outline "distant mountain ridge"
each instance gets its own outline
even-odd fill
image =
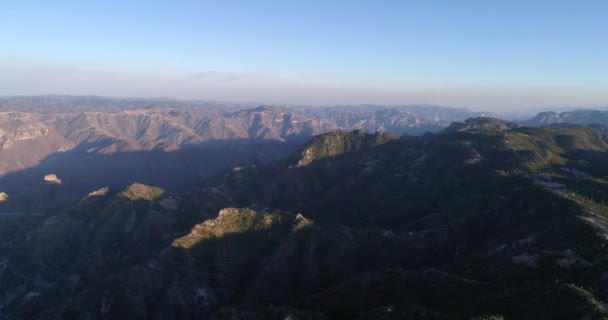
[[[560,124],[564,123],[575,124],[591,124],[608,125],[608,111],[598,110],[573,110],[575,111],[557,112],[550,111],[538,113],[533,119],[521,122],[525,125],[534,126],[539,126],[553,124]]]
[[[381,131],[399,134],[421,134],[428,131],[437,132],[448,126],[453,121],[466,119],[480,114],[462,109],[444,107],[400,106],[364,106],[308,107],[295,108],[263,106],[247,107],[243,105],[205,102],[189,102],[165,99],[126,99],[83,96],[37,96],[0,98],[0,117],[0,176],[8,172],[33,166],[49,155],[74,149],[103,154],[156,150],[172,151],[204,144],[232,141],[254,141],[303,142],[318,134],[338,130],[349,130],[360,129],[371,132]]]

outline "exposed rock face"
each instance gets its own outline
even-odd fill
[[[109,189],[108,187],[104,187],[97,190],[91,192],[86,196],[89,197],[101,197],[107,195],[109,191]]]
[[[123,196],[132,200],[145,200],[152,201],[160,198],[164,194],[164,190],[160,188],[146,185],[138,183],[134,183],[128,187],[120,194]]]
[[[371,132],[391,132],[397,134],[421,134],[428,131],[436,132],[448,126],[451,121],[462,120],[479,114],[460,109],[440,107],[390,106],[306,107],[297,108],[214,104],[202,104],[167,100],[159,101],[140,99],[116,99],[93,97],[45,96],[0,99],[0,110],[21,110],[17,112],[0,113],[0,175],[20,169],[37,165],[41,160],[55,153],[76,149],[99,154],[155,150],[172,151],[218,142],[244,142],[269,141],[302,143],[315,135],[337,130],[348,130],[359,129]]]
[[[0,113],[0,150],[11,148],[17,141],[23,141],[32,140],[45,135],[49,132],[48,127],[44,124],[41,116],[34,114],[28,114],[13,112],[15,113]]]
[[[36,177],[52,172],[63,179],[63,188],[53,195],[58,201],[75,201],[103,186],[119,189],[135,181],[158,186],[170,192],[184,191],[235,166],[253,159],[266,163],[287,157],[300,147],[313,136],[333,131],[357,129],[368,132],[389,132],[414,135],[444,129],[452,120],[462,120],[478,114],[461,109],[438,107],[396,106],[289,107],[279,107],[137,99],[112,99],[93,97],[48,96],[25,98],[0,98],[0,110],[20,110],[0,114],[0,186],[13,197],[28,193],[30,186],[40,183]],[[332,156],[342,147],[333,145],[326,150],[314,149],[301,165],[321,155]],[[352,146],[345,140],[345,151]],[[360,143],[353,141],[353,149]]]
[[[48,183],[56,184],[60,184],[63,182],[54,174],[49,174],[44,176],[44,181]]]
[[[116,113],[89,112],[75,115],[70,114],[58,116],[54,119],[49,119],[54,125],[54,129],[67,139],[79,145],[90,144],[92,151],[107,153],[123,151],[162,149],[169,151],[207,141],[243,140],[268,140],[283,141],[297,139],[307,139],[315,135],[340,129],[362,129],[368,131],[388,131],[398,134],[428,130],[437,131],[448,125],[449,122],[435,117],[431,119],[419,117],[415,112],[392,108],[380,117],[377,112],[354,112],[347,108],[337,109],[297,109],[258,107],[235,112],[211,114],[189,111],[175,113],[169,109],[153,110],[135,110]]]

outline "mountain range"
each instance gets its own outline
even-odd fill
[[[554,124],[591,124],[608,125],[608,111],[592,110],[573,110],[575,111],[557,112],[550,111],[546,112],[541,112],[531,119],[522,123],[527,125],[536,126]]]
[[[194,117],[191,111],[151,107],[144,110],[70,114],[61,122],[62,114],[17,113],[40,122],[46,131],[39,135],[34,120],[16,117],[10,133],[32,131],[1,151],[6,153],[54,134],[74,144],[50,157],[52,162],[75,167],[60,155],[76,153],[86,161],[70,170],[82,173],[96,165],[107,170],[99,174],[124,176],[123,182],[91,189],[72,177],[69,170],[48,173],[47,159],[29,169],[7,174],[1,180],[29,186],[20,192],[0,194],[0,319],[525,319],[605,319],[608,315],[608,242],[608,129],[595,121],[574,125],[555,119],[582,118],[564,114],[517,123],[475,115],[461,119],[422,121],[422,114],[446,117],[463,112],[450,109],[424,109],[416,122],[407,117],[408,108],[337,107],[289,112],[281,108],[263,107],[240,109]],[[180,191],[137,179],[169,174],[158,182],[190,178],[200,182]],[[168,154],[184,157],[191,149],[198,161],[170,170],[155,160]],[[205,166],[209,150],[215,150],[219,164],[204,178],[189,171]],[[422,123],[435,123],[435,129],[421,135]],[[209,123],[221,123],[222,131],[207,130]],[[185,131],[202,140],[186,139]],[[19,179],[32,176],[30,185]],[[287,130],[278,122],[292,123]],[[131,169],[121,171],[115,162]],[[68,126],[77,135],[66,134]]]
[[[244,106],[236,104],[216,104],[209,102],[187,102],[152,99],[118,99],[98,97],[44,96],[0,99],[0,118],[0,191],[13,194],[26,192],[46,174],[58,174],[71,194],[78,192],[75,197],[65,197],[70,202],[102,186],[123,186],[135,180],[161,186],[172,191],[183,191],[242,162],[255,158],[264,162],[274,161],[286,156],[313,136],[330,131],[361,129],[373,132],[380,131],[400,134],[416,134],[439,131],[455,120],[462,120],[480,114],[461,109],[442,107],[402,106],[298,107]]]

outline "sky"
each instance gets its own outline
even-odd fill
[[[124,97],[160,97],[282,104],[433,104],[491,111],[517,111],[533,109],[573,107],[608,107],[608,1],[602,0],[503,0],[343,1],[339,0],[273,1],[256,0],[176,1],[87,1],[21,1],[0,0],[0,95],[69,94],[89,94]]]

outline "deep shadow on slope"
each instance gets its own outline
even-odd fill
[[[156,317],[165,319],[206,318],[223,306],[230,305],[240,309],[264,310],[276,306],[321,312],[333,319],[352,318],[394,305],[396,310],[407,312],[420,308],[438,313],[441,319],[464,319],[485,314],[500,314],[518,319],[536,319],[538,314],[554,317],[578,318],[593,311],[595,298],[605,298],[606,292],[594,290],[592,295],[582,288],[594,286],[605,269],[606,261],[594,261],[594,267],[578,268],[559,268],[555,262],[566,248],[586,257],[600,254],[599,237],[595,231],[576,217],[583,209],[551,193],[529,185],[525,189],[533,193],[512,211],[508,209],[495,212],[489,206],[458,215],[462,222],[448,222],[450,228],[444,229],[438,219],[434,232],[389,231],[378,228],[350,228],[345,226],[321,224],[298,227],[298,217],[282,216],[269,225],[256,226],[239,218],[223,225],[218,219],[203,224],[213,231],[212,236],[196,237],[185,248],[172,246],[160,254],[153,267],[142,265],[94,286],[84,295],[72,296],[71,306],[76,315],[80,303],[95,302],[91,310],[99,310],[106,294],[120,288],[119,293],[113,296],[109,315],[142,318]],[[537,267],[520,266],[511,259],[523,254],[537,254],[541,256]],[[539,235],[534,242],[521,242],[530,234]],[[543,200],[541,205],[536,205],[534,199]],[[515,197],[497,205],[504,206]],[[450,221],[448,213],[441,216]],[[261,216],[257,221],[267,223]]]
[[[181,192],[201,184],[207,179],[239,164],[254,159],[263,162],[271,162],[285,157],[304,142],[298,141],[285,142],[242,139],[244,140],[213,141],[202,144],[189,146],[173,152],[158,150],[102,154],[86,151],[100,145],[82,146],[66,152],[51,154],[35,167],[10,173],[0,177],[0,190],[14,197],[42,190],[53,189],[54,201],[61,203],[74,201],[89,193],[102,187],[121,188],[133,182],[139,182],[160,187],[170,192]],[[61,186],[51,186],[44,183],[43,176],[53,173],[57,175],[62,182]],[[40,191],[47,194],[51,191]]]
[[[302,213],[316,221],[360,226],[375,225],[392,228],[411,219],[447,209],[443,202],[453,201],[458,205],[471,204],[458,199],[466,192],[474,196],[491,190],[499,195],[502,190],[493,190],[495,185],[498,189],[506,179],[498,175],[494,169],[508,161],[510,150],[494,150],[484,152],[485,159],[478,163],[467,163],[477,156],[475,148],[451,139],[442,140],[408,139],[391,140],[384,144],[317,160],[303,166],[289,165],[298,162],[291,159],[265,167],[255,167],[227,174],[222,185],[239,205],[246,206],[255,203]],[[488,137],[482,144],[494,145],[494,137]]]
[[[607,301],[605,244],[603,235],[580,218],[587,208],[536,185],[529,176],[506,174],[517,154],[509,149],[494,150],[498,136],[471,136],[465,132],[437,139],[431,146],[422,141],[398,141],[368,150],[323,159],[305,167],[280,167],[281,175],[258,176],[238,201],[255,202],[300,211],[306,216],[314,216],[322,228],[329,228],[324,237],[306,237],[306,232],[299,232],[283,238],[286,228],[263,231],[242,228],[241,232],[199,242],[184,252],[192,260],[169,257],[177,269],[155,269],[146,265],[132,271],[128,278],[109,284],[109,291],[117,301],[130,301],[115,311],[119,316],[142,310],[172,318],[196,317],[205,311],[206,297],[196,292],[208,285],[227,293],[225,301],[245,308],[254,305],[262,308],[273,302],[320,310],[334,318],[354,318],[359,312],[396,305],[395,310],[415,304],[450,315],[476,315],[481,311],[501,314],[515,319],[560,318],[582,318],[592,313],[596,299]],[[406,240],[391,248],[383,244],[359,254],[362,246],[352,240],[354,232],[345,232],[347,226],[356,226],[363,230],[364,243],[370,245],[377,239],[386,241],[397,234]],[[569,258],[568,251],[592,264],[562,267],[558,261]],[[417,264],[411,263],[431,251],[422,245],[439,242],[438,255]],[[130,298],[112,293],[117,284],[129,289],[135,287]],[[92,310],[103,309],[105,293],[96,293]],[[152,299],[141,301],[141,291],[150,292]],[[316,285],[308,290],[302,290],[301,284]],[[370,236],[370,226],[376,226],[376,235]],[[317,281],[317,275],[327,277],[328,281]],[[249,294],[243,295],[239,288],[248,288]],[[235,179],[234,184],[240,186],[243,180]],[[250,191],[267,188],[258,194]],[[142,319],[151,314],[136,314]],[[246,174],[248,169],[234,171]],[[412,249],[402,243],[413,243]],[[378,254],[389,259],[378,259]]]

